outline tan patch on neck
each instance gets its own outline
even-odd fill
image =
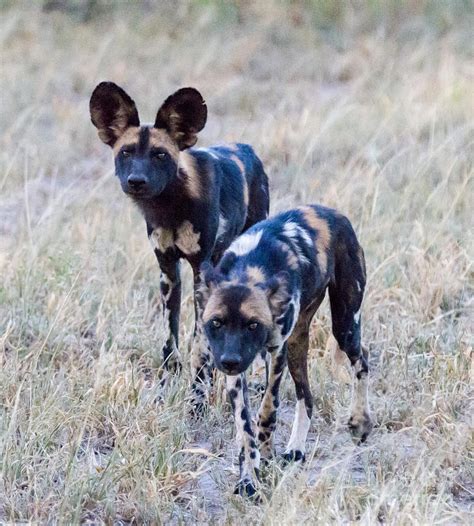
[[[248,298],[244,300],[240,306],[240,312],[243,317],[249,320],[253,319],[257,320],[268,327],[272,326],[272,315],[270,309],[268,300],[265,292],[258,288],[252,287],[250,295]]]
[[[204,309],[202,317],[204,323],[207,323],[210,319],[217,318],[224,319],[228,316],[228,311],[226,306],[223,301],[222,294],[222,289],[217,289],[219,290],[212,291],[208,301]]]
[[[175,162],[178,163],[179,157],[179,150],[177,144],[173,141],[169,135],[165,130],[156,128],[150,128],[149,143],[151,147],[158,148],[162,148],[166,149]]]
[[[189,255],[195,254],[199,252],[201,248],[200,249],[199,241],[201,233],[199,232],[195,232],[191,221],[185,220],[176,231],[176,237],[175,244],[184,254]]]
[[[266,278],[261,268],[257,266],[256,266],[251,265],[247,266],[246,271],[249,281],[254,284],[258,283],[262,283],[266,281]]]
[[[185,187],[188,194],[192,199],[202,199],[202,186],[199,173],[196,164],[195,158],[187,152],[181,152],[179,159],[179,166],[183,173]]]
[[[325,274],[327,270],[328,254],[331,238],[331,234],[329,226],[326,220],[318,216],[315,210],[311,206],[299,207],[303,214],[304,219],[309,226],[317,232],[317,236],[315,241],[315,245],[317,252],[317,260],[322,274]]]
[[[123,134],[118,138],[113,147],[114,154],[116,155],[124,145],[137,145],[139,141],[139,135],[140,127],[130,127],[125,130]]]

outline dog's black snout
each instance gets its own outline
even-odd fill
[[[224,354],[222,357],[221,361],[222,365],[225,369],[231,370],[237,368],[241,363],[241,358],[239,355],[233,354]]]
[[[146,179],[143,175],[137,174],[132,174],[128,177],[127,181],[130,187],[134,189],[138,189],[142,187],[146,184]]]

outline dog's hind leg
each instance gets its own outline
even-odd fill
[[[333,333],[341,350],[348,356],[354,372],[353,390],[350,416],[348,424],[355,439],[360,442],[364,442],[372,429],[372,422],[370,416],[368,396],[368,353],[361,345],[361,308],[365,285],[365,266],[362,248],[358,247],[352,250],[353,246],[348,248],[336,262],[335,279],[329,286]]]

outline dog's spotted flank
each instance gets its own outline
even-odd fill
[[[144,215],[149,238],[161,269],[162,310],[167,328],[167,336],[163,351],[164,364],[169,368],[179,367],[179,342],[178,338],[181,296],[179,259],[186,259],[193,269],[195,292],[200,286],[200,264],[210,261],[216,263],[235,237],[257,222],[267,217],[269,205],[268,181],[261,162],[248,144],[221,145],[204,148],[192,148],[196,142],[198,132],[204,128],[207,118],[207,107],[200,93],[195,88],[182,88],[167,98],[158,111],[153,125],[141,125],[135,103],[123,89],[111,82],[102,82],[95,88],[90,101],[90,114],[101,140],[112,148],[115,158],[115,170],[124,192],[133,199]],[[191,361],[194,377],[195,405],[200,406],[205,392],[203,385],[208,381],[211,357],[202,328],[201,318],[202,308],[199,304],[199,294],[195,293],[195,311],[196,317]]]
[[[338,345],[338,352],[345,352],[354,370],[354,384],[349,427],[357,441],[365,441],[372,428],[368,403],[368,362],[366,352],[361,349],[361,307],[366,279],[364,256],[350,222],[334,210],[320,206],[305,206],[288,211],[256,224],[232,243],[217,266],[204,265],[202,293],[204,306],[203,323],[216,366],[227,375],[228,392],[233,409],[239,450],[240,476],[236,491],[241,494],[255,495],[259,480],[260,457],[269,458],[274,454],[273,435],[276,426],[280,384],[286,363],[294,382],[297,400],[292,432],[283,456],[286,461],[304,461],[306,438],[310,428],[313,404],[308,378],[307,364],[311,321],[328,289],[331,308],[333,333]],[[263,352],[267,357],[267,384],[258,412],[256,429],[252,426],[245,373],[256,357]]]

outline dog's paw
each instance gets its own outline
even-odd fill
[[[207,413],[208,409],[208,404],[206,400],[201,398],[192,398],[190,402],[190,416],[195,419],[198,420],[202,419]]]
[[[166,388],[175,377],[179,376],[180,372],[182,368],[182,364],[178,361],[174,361],[170,362],[168,361],[164,362],[161,370],[159,373],[159,384],[161,388]]]
[[[361,413],[351,416],[348,422],[348,426],[351,433],[354,441],[358,444],[364,443],[372,430],[373,424],[368,413],[365,411]]]
[[[250,498],[256,502],[260,502],[261,500],[258,494],[257,488],[255,483],[249,478],[244,478],[238,482],[234,490],[234,494],[244,497]]]
[[[173,351],[169,354],[164,351],[165,358],[163,363],[163,367],[168,373],[173,374],[180,374],[182,368],[182,364],[180,358],[179,352]]]
[[[304,463],[306,459],[305,454],[305,453],[299,450],[291,450],[289,451],[284,453],[282,456],[283,461],[285,465],[288,464],[295,462],[299,462]]]

